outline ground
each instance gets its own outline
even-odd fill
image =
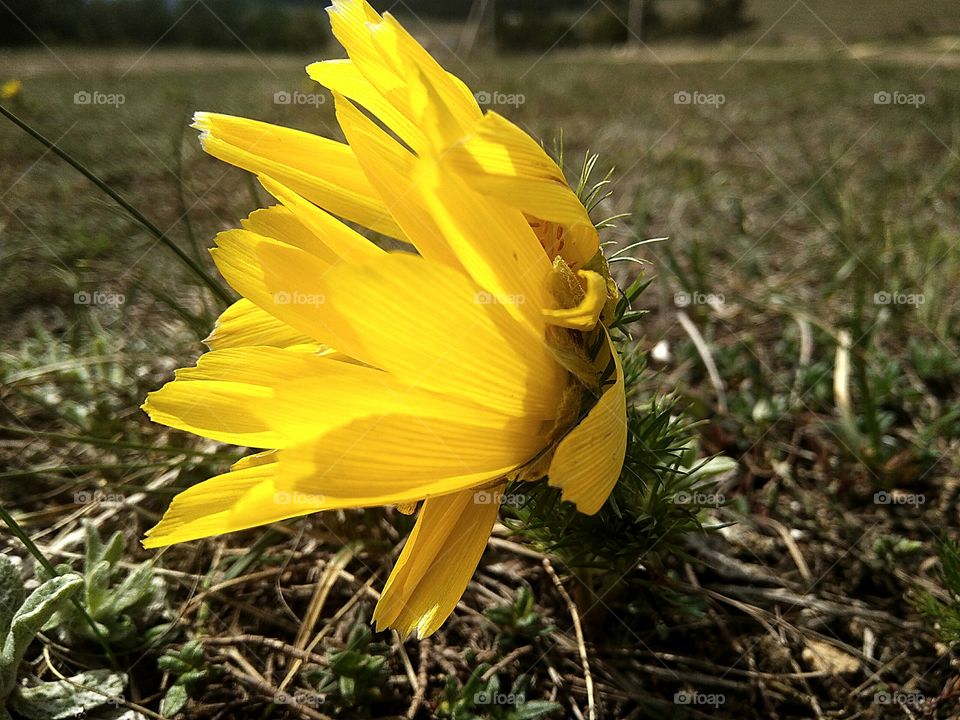
[[[714,492],[723,500],[701,518],[712,531],[692,534],[677,551],[653,564],[639,557],[624,576],[598,583],[543,555],[515,531],[500,526],[456,615],[433,638],[417,642],[382,633],[361,654],[385,658],[386,676],[359,673],[351,704],[301,669],[330,669],[352,630],[364,626],[411,521],[393,510],[332,513],[153,553],[136,544],[176,490],[223,470],[241,451],[151,426],[138,408],[143,396],[196,359],[218,308],[164,248],[73,170],[10,124],[0,125],[0,312],[4,326],[0,371],[0,500],[53,562],[77,561],[81,518],[126,535],[128,564],[155,557],[175,625],[165,649],[203,638],[205,667],[217,670],[187,708],[189,717],[233,717],[239,708],[272,717],[431,716],[480,687],[467,681],[482,662],[483,692],[510,696],[512,680],[525,675],[527,698],[559,702],[553,717],[954,717],[957,713],[957,657],[913,603],[924,590],[946,600],[936,561],[937,543],[953,536],[957,525],[958,260],[960,39],[898,39],[854,45],[829,35],[802,46],[673,44],[629,51],[573,51],[503,58],[445,59],[449,68],[551,147],[562,128],[565,166],[573,178],[588,148],[615,174],[598,216],[632,213],[603,236],[622,247],[641,239],[668,238],[630,251],[656,279],[638,303],[649,312],[633,330],[640,353],[654,352],[640,395],[674,392],[697,427],[700,454],[729,456],[738,462]],[[195,109],[243,115],[339,137],[330,98],[301,72],[311,57],[55,49],[2,54],[0,75],[21,78],[25,90],[9,107],[106,181],[210,270],[204,247],[268,198],[244,174],[203,155],[188,124]],[[158,650],[139,647],[117,656],[132,678],[125,701],[155,712],[172,676],[157,669]],[[31,670],[39,675],[104,666],[94,649],[76,655],[54,642]],[[521,717],[515,703],[478,704],[480,716]],[[483,610],[514,604],[523,585],[535,604],[485,617]],[[30,561],[17,539],[3,537],[4,551]],[[616,265],[626,279],[641,268]]]

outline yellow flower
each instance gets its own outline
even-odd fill
[[[23,86],[21,81],[16,79],[9,79],[0,86],[0,100],[7,101],[14,99],[22,92]]]
[[[219,441],[265,450],[177,496],[160,523],[146,534],[145,547],[158,547],[320,511],[394,504],[408,512],[422,501],[417,522],[384,589],[374,616],[378,626],[426,637],[452,613],[479,561],[498,513],[499,496],[509,481],[544,478],[585,514],[598,512],[619,476],[627,446],[623,371],[600,317],[611,300],[611,285],[593,225],[559,169],[532,138],[498,115],[482,112],[466,86],[441,68],[388,13],[382,17],[361,0],[335,0],[330,11],[334,32],[351,59],[311,64],[309,74],[332,90],[345,143],[246,119],[203,113],[195,116],[207,152],[256,174],[278,205],[252,213],[240,229],[220,233],[213,258],[224,277],[244,297],[224,312],[207,342],[212,350],[145,401],[152,420]],[[412,245],[417,253],[383,251],[341,220],[358,224]]]

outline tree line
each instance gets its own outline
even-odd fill
[[[3,0],[0,4],[0,46],[47,45],[173,45],[214,48],[299,51],[316,49],[329,40],[329,25],[325,11],[328,0]],[[666,0],[614,0],[592,5],[584,0],[406,0],[399,4],[384,0],[372,0],[377,9],[392,7],[397,15],[412,13],[422,17],[455,20],[477,19],[477,14],[490,18],[497,45],[503,49],[528,50],[560,44],[616,44],[641,34],[646,38],[674,34],[722,35],[743,27],[748,21],[745,16],[746,0],[698,0],[686,3],[696,10],[671,18]]]
[[[0,46],[49,45],[173,45],[218,48],[241,48],[245,46],[259,50],[308,50],[322,45],[329,37],[329,24],[323,2],[228,0],[4,0],[0,5]]]

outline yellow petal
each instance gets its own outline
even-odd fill
[[[302,444],[282,448],[279,454],[280,488],[286,491],[323,496],[325,509],[407,504],[428,497],[474,488],[502,479],[533,458],[545,443],[537,428],[519,419],[508,419],[502,428],[480,427],[453,419],[420,415],[414,410],[410,412],[366,417],[344,424]]]
[[[578,275],[586,284],[584,299],[576,307],[565,309],[544,309],[542,312],[548,323],[559,326],[584,331],[589,331],[595,327],[607,300],[607,286],[606,281],[600,274],[590,271],[578,271]]]
[[[462,267],[431,215],[418,203],[413,201],[416,197],[411,194],[417,158],[382,129],[348,100],[335,93],[337,117],[343,131],[363,171],[382,197],[385,205],[403,230],[407,238],[425,258],[456,267]]]
[[[344,475],[348,460],[358,467],[379,464],[379,473],[392,476],[372,481],[391,493],[401,472],[420,473],[425,481],[477,474],[484,476],[525,462],[545,444],[549,427],[541,417],[510,417],[462,397],[444,395],[410,384],[375,368],[309,353],[266,347],[241,347],[203,354],[196,367],[177,370],[176,379],[148,397],[145,407],[155,421],[213,439],[257,447],[282,448],[296,446],[295,463],[317,463],[296,476],[317,483],[327,475]],[[426,496],[428,492],[410,491],[404,501]],[[342,484],[348,480],[338,477],[331,482]],[[262,442],[253,443],[251,434]]]
[[[570,188],[561,170],[534,139],[521,129],[495,112],[487,112],[481,121],[475,124],[472,134],[462,142],[449,148],[442,160],[446,166],[461,176],[471,187],[533,217],[562,225],[565,229],[562,257],[573,267],[580,267],[594,256],[599,247],[599,237],[583,205]]]
[[[366,109],[379,119],[405,143],[412,148],[423,148],[427,143],[422,131],[382,95],[378,89],[359,71],[355,63],[347,58],[313,63],[307,67],[307,73],[311,78],[330,90],[347,98]]]
[[[456,267],[462,267],[488,292],[492,301],[504,306],[511,315],[528,323],[536,333],[543,327],[538,310],[546,305],[546,279],[550,271],[550,264],[537,238],[520,212],[492,202],[470,189],[462,180],[438,167],[429,159],[416,159],[397,146],[391,154],[384,146],[397,145],[348,101],[337,96],[338,118],[362,166],[382,194],[410,239],[423,256]]]
[[[481,113],[475,99],[463,83],[448,73],[387,12],[382,18],[365,2],[354,0],[335,0],[330,10],[332,28],[361,75],[375,88],[377,92],[427,138],[429,144],[437,149],[458,140],[473,123],[480,119]],[[411,144],[419,153],[427,148],[407,132]],[[402,137],[404,127],[390,127]],[[389,125],[391,118],[388,114],[379,118]],[[377,107],[367,107],[376,114]],[[427,110],[436,115],[427,117]],[[367,105],[359,98],[355,98],[362,104]]]
[[[243,228],[259,235],[272,238],[303,249],[330,263],[336,262],[337,256],[319,241],[316,235],[309,229],[287,208],[282,205],[275,205],[270,207],[256,210],[240,222]]]
[[[219,441],[248,447],[271,448],[281,447],[286,441],[284,434],[278,430],[278,423],[270,416],[271,400],[282,383],[302,377],[320,363],[347,364],[315,357],[305,353],[266,347],[246,347],[214,351],[201,357],[196,367],[177,370],[176,379],[159,390],[148,394],[143,408],[155,422]]]
[[[534,333],[543,333],[543,322],[539,310],[547,305],[547,279],[551,271],[551,263],[544,253],[537,238],[520,212],[495,204],[472,190],[458,178],[427,161],[421,161],[411,192],[431,215],[459,261],[476,283],[489,292],[491,302],[501,304],[516,318],[529,324]]]
[[[279,320],[256,306],[249,300],[241,298],[220,315],[212,332],[204,342],[213,350],[249,346],[269,346],[283,348],[312,343],[312,339]]]
[[[275,462],[246,463],[243,467],[199,483],[176,496],[160,522],[146,533],[147,537],[142,543],[145,548],[154,548],[258,526],[314,512],[322,507],[319,498],[302,493],[293,494],[277,489],[275,482],[277,466]]]
[[[610,342],[610,348],[616,363],[616,380],[613,386],[608,388],[587,415],[559,444],[550,465],[547,479],[550,485],[561,489],[563,499],[573,502],[579,511],[589,515],[595,513],[600,509],[615,485],[622,469],[627,443],[626,406],[624,376],[620,360]]]
[[[509,416],[551,418],[556,412],[555,403],[565,379],[544,340],[516,321],[503,305],[489,302],[489,293],[460,273],[417,256],[400,253],[385,253],[372,263],[338,265],[324,272],[318,283],[324,303],[298,306],[301,315],[277,316],[304,331],[311,327],[317,340],[371,366],[390,372],[401,382],[452,397],[463,398]],[[305,272],[303,252],[282,244],[259,242],[257,254],[265,270],[267,293],[295,288]]]
[[[403,235],[360,168],[349,146],[323,137],[248,119],[213,113],[195,113],[194,126],[201,130],[201,142],[205,151],[217,158],[253,173],[269,175],[309,200],[336,215],[392,237],[403,239]]]
[[[235,471],[270,463],[276,463],[278,460],[278,450],[267,450],[255,454],[246,456],[234,463],[231,467],[231,471]]]
[[[210,251],[214,261],[226,281],[238,292],[265,312],[304,335],[331,346],[315,322],[315,307],[327,301],[320,288],[320,281],[333,266],[313,254],[302,249],[246,230],[230,230],[217,235],[217,247]],[[281,248],[288,251],[292,267],[283,267],[277,273],[264,258],[265,248]]]
[[[332,262],[354,262],[372,259],[383,253],[381,249],[339,220],[275,180],[262,174],[259,179],[267,191],[281,202],[286,209],[314,236],[316,243],[321,244],[333,254]],[[277,239],[284,240],[282,235]]]
[[[455,608],[478,564],[497,516],[499,505],[495,502],[479,502],[478,499],[492,494],[471,490],[427,499],[424,503],[415,526],[384,588],[374,614],[378,631],[391,626],[404,637],[415,631],[419,639],[428,636],[437,630]]]

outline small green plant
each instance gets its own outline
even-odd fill
[[[96,624],[96,632],[79,608],[71,604],[58,609],[55,619],[57,638],[65,644],[75,646],[104,640],[112,647],[127,649],[151,643],[169,628],[158,622],[165,611],[163,580],[153,574],[152,563],[143,563],[126,575],[118,565],[124,549],[124,537],[118,530],[104,544],[93,524],[84,521],[86,540],[83,574],[83,591],[78,598],[81,606]],[[55,568],[60,575],[72,572],[72,567],[62,564]]]
[[[83,578],[73,573],[56,576],[43,582],[28,597],[16,566],[6,555],[0,555],[0,720],[12,720],[11,711],[28,720],[56,720],[74,717],[95,708],[117,700],[126,685],[126,675],[108,670],[91,670],[63,680],[22,685],[17,684],[18,672],[27,650],[36,635],[56,622],[57,614],[71,603],[83,586]]]
[[[579,513],[567,503],[561,503],[559,492],[543,482],[518,484],[507,491],[516,502],[504,508],[514,517],[510,521],[518,532],[560,559],[570,568],[590,568],[614,578],[621,577],[640,560],[649,566],[658,566],[666,555],[683,552],[683,539],[687,534],[703,529],[703,512],[726,502],[715,486],[717,477],[734,469],[735,462],[725,457],[701,459],[690,428],[674,398],[656,398],[647,403],[638,403],[628,409],[628,447],[620,479],[603,508],[592,517]]]
[[[436,716],[448,720],[532,720],[545,717],[561,709],[559,703],[543,700],[526,700],[531,684],[529,676],[521,675],[514,680],[509,690],[502,686],[497,674],[484,678],[491,665],[481,664],[473,672],[463,687],[458,687],[455,677],[448,677],[445,689],[436,709]]]
[[[366,714],[371,703],[381,698],[381,687],[389,676],[386,654],[390,646],[372,642],[372,631],[366,622],[358,622],[351,630],[345,647],[341,650],[329,652],[329,666],[323,670],[307,672],[307,679],[326,700],[338,708],[346,708]]]
[[[161,702],[160,711],[163,716],[172,717],[181,711],[186,705],[189,699],[201,697],[209,683],[222,673],[221,667],[208,665],[205,661],[203,647],[199,640],[187,641],[179,650],[172,650],[161,655],[157,662],[159,668],[175,677],[175,681],[167,690]]]
[[[933,623],[936,634],[944,642],[952,645],[960,642],[960,542],[949,540],[939,544],[938,553],[941,565],[941,579],[950,599],[949,601],[942,600],[925,590],[918,589],[909,596],[914,606]]]
[[[553,626],[546,623],[535,604],[533,594],[525,584],[520,589],[514,602],[485,610],[483,614],[498,626],[497,643],[502,650],[507,651],[534,641],[539,638],[547,636],[554,630]]]

